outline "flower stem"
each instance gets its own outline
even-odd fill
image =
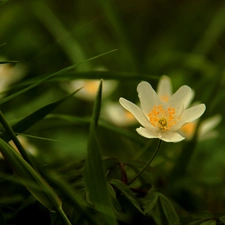
[[[159,140],[159,141],[158,145],[149,161],[147,163],[136,175],[135,177],[128,182],[128,186],[129,185],[135,181],[144,171],[151,163],[155,157],[159,150],[162,144],[162,140]]]
[[[61,207],[57,210],[59,216],[60,216],[62,221],[64,225],[72,225],[70,221],[69,220]]]

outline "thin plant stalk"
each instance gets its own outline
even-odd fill
[[[149,161],[148,161],[144,167],[137,173],[135,177],[128,182],[128,186],[129,185],[135,181],[146,169],[146,167],[147,169],[157,154],[162,144],[162,140],[159,140],[159,141],[158,145]]]
[[[64,212],[61,207],[57,210],[58,215],[59,215],[64,225],[72,225],[68,218]]]

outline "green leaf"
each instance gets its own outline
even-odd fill
[[[34,125],[36,123],[41,120],[47,115],[50,113],[57,107],[65,101],[73,96],[79,89],[74,92],[66,96],[59,100],[44,106],[22,119],[11,127],[15,133],[21,133],[23,132]],[[4,132],[5,133],[0,134],[0,137],[6,141],[8,142],[11,139],[8,134]]]
[[[113,210],[113,205],[111,201],[108,186],[106,179],[106,173],[103,168],[101,156],[98,147],[96,137],[96,130],[98,122],[99,114],[100,114],[101,102],[102,83],[101,81],[95,102],[92,117],[90,124],[90,133],[88,143],[87,154],[87,158],[85,164],[84,175],[84,179],[89,196],[96,210],[102,213],[105,224],[116,225],[117,223]]]
[[[13,63],[17,63],[19,61],[10,60],[6,60],[8,61],[0,61],[0,64],[4,64]]]
[[[216,225],[216,221],[214,220],[209,220],[211,221],[206,221],[201,223],[200,225]]]
[[[9,164],[15,173],[23,184],[38,201],[51,211],[55,212],[56,211],[61,208],[61,201],[53,190],[40,175],[40,174],[33,169],[22,157],[19,153],[8,144],[1,139],[0,140],[0,146],[1,152],[5,159]]]
[[[202,219],[198,219],[198,220],[193,221],[187,224],[188,225],[200,225],[203,220]]]
[[[146,197],[145,198],[143,205],[144,211],[145,214],[151,212],[155,207],[158,201],[158,192],[154,191],[155,190],[150,190]]]
[[[223,216],[218,219],[225,224],[225,216]]]
[[[171,202],[167,197],[160,193],[158,193],[159,200],[163,209],[165,215],[168,221],[169,225],[180,225],[180,221],[178,216]]]
[[[86,203],[83,203],[83,201],[74,191],[70,185],[70,184],[60,177],[53,173],[46,173],[45,175],[47,176],[48,180],[50,180],[57,188],[62,196],[63,196],[67,199],[70,199],[68,200],[73,207],[73,211],[74,210],[81,215],[83,215],[86,221],[88,221],[90,224],[97,225],[97,224],[92,217],[91,217],[83,206]]]
[[[133,205],[136,209],[137,209],[143,214],[145,214],[141,208],[139,204],[135,198],[134,194],[133,193],[128,186],[119,180],[117,180],[113,179],[115,180],[110,180],[110,183],[115,187],[121,191]]]
[[[148,194],[145,199],[143,205],[145,214],[146,213],[150,213],[151,215],[155,215],[154,219],[159,219],[163,216],[161,214],[163,213],[167,220],[169,225],[180,225],[180,221],[178,216],[170,200],[165,196],[161,193],[158,192],[153,189],[148,193]]]

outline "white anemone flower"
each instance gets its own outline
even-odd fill
[[[178,131],[182,126],[199,118],[204,112],[206,108],[204,103],[187,109],[187,103],[189,103],[193,95],[193,92],[191,88],[185,85],[180,87],[174,94],[170,96],[170,89],[159,91],[159,94],[157,94],[152,87],[148,82],[142,81],[137,87],[138,96],[140,100],[141,107],[139,107],[133,103],[123,98],[119,99],[120,104],[127,110],[132,113],[137,120],[142,126],[136,129],[139,134],[147,138],[158,138],[164,141],[169,142],[177,142],[182,141],[185,137],[181,136]],[[169,97],[167,101],[163,101],[160,97],[163,92],[167,93]]]

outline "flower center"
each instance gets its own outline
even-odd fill
[[[149,117],[150,122],[154,127],[158,127],[160,130],[165,131],[169,130],[174,124],[176,124],[178,118],[175,117],[176,111],[173,107],[170,107],[165,110],[162,105],[157,105],[159,106],[154,106],[154,107],[148,115]]]

